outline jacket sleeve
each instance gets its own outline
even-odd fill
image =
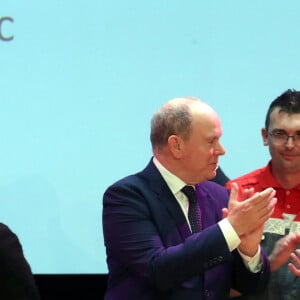
[[[256,273],[253,273],[247,270],[243,261],[241,257],[238,253],[238,251],[234,251],[235,258],[234,269],[234,274],[233,287],[243,294],[254,294],[263,290],[266,286],[268,282],[270,275],[270,264],[267,256],[261,247],[262,266],[261,271]]]

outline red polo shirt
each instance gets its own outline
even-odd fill
[[[229,181],[225,186],[230,189],[232,182],[236,182],[238,185],[240,190],[246,188],[254,187],[255,192],[259,192],[269,187],[275,188],[276,192],[277,204],[273,213],[272,218],[277,218],[282,219],[282,213],[292,214],[296,215],[294,222],[300,221],[300,184],[292,189],[287,190],[282,188],[273,176],[271,172],[271,160],[266,167],[256,170],[237,178]]]

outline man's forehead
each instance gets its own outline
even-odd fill
[[[300,120],[300,112],[294,113],[294,112],[292,113],[281,110],[281,108],[280,107],[276,107],[271,113],[270,116],[270,120],[277,120],[284,119],[288,118],[288,119],[292,118],[295,119],[299,118]]]
[[[270,129],[286,129],[299,130],[300,128],[300,113],[290,113],[282,111],[280,111],[280,108],[276,108],[270,115],[270,120],[269,125]]]

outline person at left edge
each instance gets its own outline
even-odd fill
[[[39,300],[40,298],[39,291],[37,286],[29,264],[24,255],[21,243],[17,235],[6,225],[0,222],[0,300]]]
[[[268,188],[260,193],[254,194],[249,190],[243,191],[244,201],[237,202],[238,187],[229,194],[227,189],[213,182],[207,181],[215,176],[219,157],[226,152],[220,142],[222,131],[218,115],[209,105],[198,99],[187,97],[170,100],[154,114],[151,124],[151,141],[154,156],[144,170],[121,180],[108,187],[103,196],[103,227],[109,273],[107,289],[104,300],[200,300],[204,299],[221,300],[228,298],[230,287],[239,288],[246,294],[264,288],[269,276],[269,264],[266,256],[259,245],[261,239],[263,225],[272,213],[276,201],[274,197],[275,191]],[[190,185],[195,188],[202,215],[202,231],[191,233],[189,226],[188,211],[188,200],[180,190],[186,185]]]

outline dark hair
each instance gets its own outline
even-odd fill
[[[187,140],[190,136],[192,125],[192,118],[189,106],[184,103],[177,105],[166,105],[156,112],[152,118],[151,123],[151,132],[150,137],[152,148],[159,148],[164,147],[167,143],[169,136],[174,135],[180,135],[183,139]]]
[[[273,101],[270,105],[266,116],[265,125],[266,130],[268,130],[270,121],[270,116],[274,109],[278,107],[280,108],[279,112],[284,112],[289,114],[300,113],[300,92],[293,89],[289,89],[283,93]]]

